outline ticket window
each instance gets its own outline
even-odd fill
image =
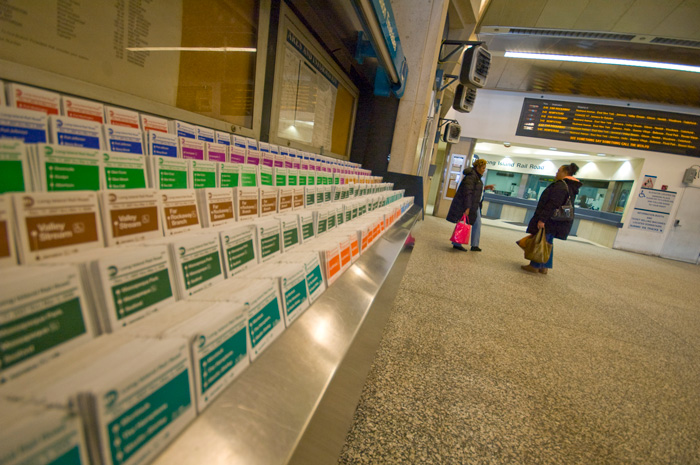
[[[493,170],[487,170],[485,185],[494,185],[493,193],[501,195],[515,197],[517,195],[522,178],[522,174],[510,172]]]
[[[464,155],[453,154],[450,158],[450,161],[446,169],[446,181],[444,193],[444,199],[452,199],[456,194],[460,182],[461,182],[463,175],[463,171],[466,166],[466,156]]]

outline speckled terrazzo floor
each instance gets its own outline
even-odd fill
[[[440,218],[428,217],[414,228],[416,244],[339,461],[339,464],[700,464],[700,267],[693,265],[593,246],[582,242],[555,241],[554,269],[547,275],[532,275],[519,269],[524,260],[514,241],[525,233],[491,226],[482,227],[481,253],[453,251],[447,241],[453,226]]]

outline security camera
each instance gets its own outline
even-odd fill
[[[511,145],[512,144],[508,142],[504,142],[503,145],[504,147],[509,148]]]

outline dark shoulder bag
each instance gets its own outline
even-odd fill
[[[562,180],[566,186],[567,192],[567,197],[565,203],[557,209],[555,211],[551,219],[554,221],[572,221],[574,218],[574,211],[568,186],[565,181]]]

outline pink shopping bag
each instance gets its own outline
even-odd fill
[[[471,225],[468,224],[467,220],[466,215],[463,215],[459,222],[456,225],[453,233],[450,239],[452,243],[457,243],[465,245],[469,243],[469,240],[471,232]]]

